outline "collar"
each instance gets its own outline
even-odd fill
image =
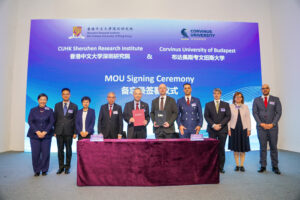
[[[261,97],[264,101],[265,97],[267,97],[267,102],[269,99],[270,95],[266,96],[262,95]]]
[[[191,102],[192,96],[190,94],[189,96],[185,96],[185,97],[186,102],[188,97]]]
[[[161,99],[163,96],[164,100],[166,100],[166,97],[168,96],[164,95],[165,96],[160,95],[159,99]]]

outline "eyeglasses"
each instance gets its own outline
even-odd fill
[[[261,88],[262,90],[266,89],[270,89],[268,88]]]

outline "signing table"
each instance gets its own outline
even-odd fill
[[[104,142],[92,142],[86,139],[77,142],[77,186],[153,186],[176,185],[205,184],[214,184],[219,183],[218,154],[218,149],[219,141],[212,139],[205,139],[202,141],[190,141],[190,139],[124,139],[120,140],[110,139],[105,139]]]

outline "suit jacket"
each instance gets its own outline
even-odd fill
[[[238,109],[235,104],[230,104],[231,116],[231,118],[229,122],[228,123],[228,131],[230,128],[235,129],[238,117],[238,110],[240,110],[240,114],[242,123],[243,129],[247,129],[249,132],[251,129],[251,121],[250,112],[248,106],[244,104],[241,104],[241,107]]]
[[[127,103],[126,102],[124,110],[123,115],[124,120],[128,123],[127,131],[127,135],[133,134],[134,130],[134,123],[129,123],[130,118],[132,118],[132,110],[136,110],[135,109],[134,101],[132,101]],[[148,124],[150,119],[149,111],[149,107],[148,104],[142,101],[140,101],[140,109],[144,109],[145,111],[145,120],[147,120]],[[146,126],[139,126],[142,127],[145,132],[146,133],[147,133],[147,129]]]
[[[110,118],[109,113],[108,104],[106,104],[102,105],[99,113],[98,124],[98,133],[102,133],[104,136],[104,138],[110,137],[109,136],[110,131],[112,135],[111,135],[114,139],[118,138],[118,134],[122,134],[123,128],[123,123],[122,110],[121,106],[115,103],[114,103],[111,117]]]
[[[75,126],[75,120],[77,113],[78,109],[77,105],[71,102],[70,102],[66,115],[64,116],[63,106],[63,102],[60,102],[55,105],[54,115],[55,119],[55,134],[58,135],[71,136],[76,133]]]
[[[278,128],[278,122],[281,116],[282,112],[282,108],[281,103],[279,98],[271,95],[270,94],[268,103],[267,108],[265,108],[264,101],[265,100],[261,97],[258,97],[254,99],[252,111],[258,127],[259,127],[260,123],[264,123],[271,124],[271,123],[275,126],[272,128]]]
[[[88,136],[94,133],[95,117],[95,110],[91,108],[89,108],[87,112],[87,114],[85,122],[85,129],[87,133],[88,131]],[[82,119],[83,109],[79,109],[76,116],[76,124],[75,122],[76,128],[76,134],[80,137],[81,137],[80,132],[81,132],[83,128]]]
[[[44,138],[50,138],[53,136],[53,132],[54,118],[53,111],[51,108],[47,107],[46,106],[44,112],[40,112],[40,107],[38,106],[33,108],[30,111],[28,119],[29,129],[27,135],[28,137],[38,139],[40,138],[36,135],[37,130],[38,131],[46,131],[47,133]]]
[[[200,126],[202,127],[203,122],[202,109],[201,104],[199,99],[194,97],[191,98],[190,105],[187,105],[187,103],[185,99],[185,97],[183,97],[177,100],[178,114],[177,121],[178,127],[181,125],[185,126],[187,129],[188,130],[194,130],[196,126]]]
[[[216,107],[214,101],[210,101],[212,102],[208,102],[205,106],[205,110],[204,115],[205,119],[207,122],[207,132],[216,132],[213,128],[212,129],[213,124],[221,124],[221,129],[217,132],[221,133],[228,133],[228,125],[227,125],[231,117],[231,113],[230,109],[229,104],[223,101],[220,101],[219,110],[217,114],[216,109]]]
[[[175,133],[175,128],[174,123],[177,118],[178,114],[178,111],[176,102],[174,98],[167,96],[166,99],[164,109],[166,112],[166,122],[168,122],[170,126],[168,128],[162,127],[156,128],[158,127],[153,127],[153,129],[155,133],[159,133],[159,130],[161,130],[167,133]],[[155,111],[158,111],[159,109],[159,96],[152,101],[151,111],[150,115],[153,122],[154,124],[155,118]]]

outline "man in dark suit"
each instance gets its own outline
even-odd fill
[[[253,115],[257,123],[257,129],[258,137],[260,144],[260,162],[261,166],[258,172],[261,173],[266,171],[266,167],[267,163],[266,159],[267,155],[267,143],[269,140],[270,151],[272,164],[272,168],[273,172],[277,174],[281,174],[281,173],[278,167],[278,152],[277,148],[278,132],[278,122],[281,116],[282,112],[282,108],[281,103],[279,98],[271,95],[269,95],[270,91],[270,88],[268,84],[264,84],[262,87],[262,91],[263,95],[254,99],[253,105],[252,112],[253,110]]]
[[[144,138],[144,140],[147,136],[147,127],[146,127],[149,122],[150,117],[149,114],[149,108],[148,104],[142,101],[141,100],[142,96],[142,92],[140,88],[135,88],[134,93],[133,91],[134,101],[133,101],[126,103],[124,110],[123,115],[124,120],[128,123],[127,132],[127,138],[131,139],[136,138]],[[132,111],[134,110],[138,110],[140,109],[144,109],[144,114],[145,118],[144,125],[140,126],[134,126],[135,118],[134,120]]]
[[[225,145],[227,137],[228,129],[227,123],[228,123],[231,117],[231,113],[230,109],[229,104],[225,102],[220,100],[221,94],[221,89],[217,88],[213,90],[214,101],[209,102],[205,105],[205,109],[204,116],[207,122],[207,132],[209,133],[209,137],[211,138],[218,139],[220,143],[219,146],[219,164],[220,164],[219,168],[221,173],[225,173],[224,169],[225,157]]]
[[[115,93],[111,92],[109,92],[107,96],[107,99],[108,103],[101,106],[100,113],[99,111],[98,126],[98,134],[102,133],[104,138],[107,139],[121,139],[122,137],[123,127],[123,123],[122,110],[121,106],[115,103],[116,98]]]
[[[77,136],[75,128],[75,120],[78,109],[77,105],[71,102],[70,101],[70,89],[66,88],[63,88],[61,92],[62,92],[62,95],[63,101],[56,104],[55,107],[54,113],[55,121],[55,131],[54,131],[57,141],[59,168],[56,174],[61,174],[65,169],[65,174],[69,174],[70,172],[72,152],[72,145],[73,137],[75,140]],[[64,147],[66,147],[66,163],[64,166]]]
[[[180,138],[190,138],[191,133],[192,134],[199,134],[199,132],[202,126],[203,122],[202,109],[201,104],[199,99],[191,96],[191,90],[192,92],[191,84],[187,83],[183,85],[184,89],[185,96],[177,100],[178,113],[177,122],[180,133]]]
[[[167,88],[165,84],[161,84],[158,88],[160,95],[160,96],[153,100],[152,103],[151,111],[150,116],[151,114],[151,120],[153,121],[155,137],[160,139],[163,138],[173,138],[175,133],[175,128],[174,123],[177,118],[178,114],[178,111],[175,99],[166,95],[167,91]],[[155,111],[160,111],[158,110],[165,111],[166,113],[166,122],[162,125],[164,126],[158,126],[155,121]]]

